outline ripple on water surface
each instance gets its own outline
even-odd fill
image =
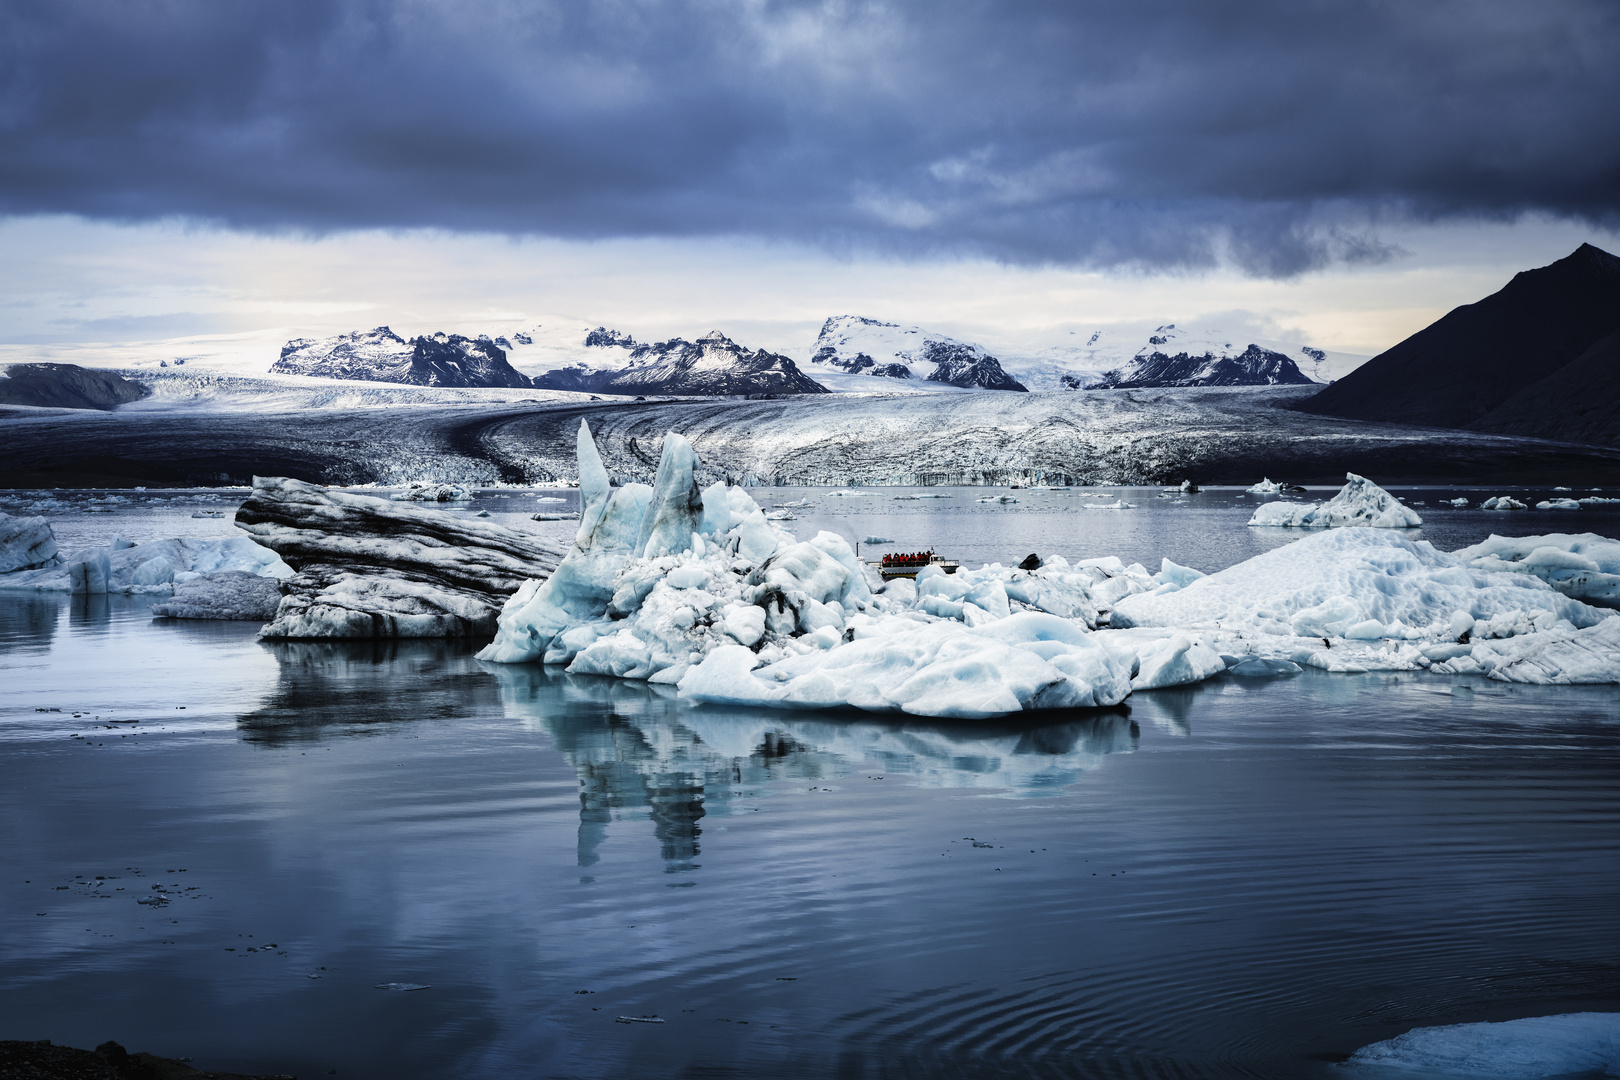
[[[658,687],[478,663],[456,642],[257,643],[251,626],[154,623],[134,600],[0,596],[0,822],[8,839],[1,920],[0,1010],[17,1036],[92,1046],[108,1038],[226,1068],[374,1077],[724,1075],[747,1076],[1331,1076],[1333,1057],[1410,1027],[1620,1006],[1619,710],[1613,689],[1512,687],[1418,675],[1304,676],[1265,683],[1233,679],[1135,696],[1124,709],[970,724],[684,707]]]

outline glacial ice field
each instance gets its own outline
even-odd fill
[[[16,1036],[90,1047],[108,1038],[214,1069],[370,1078],[579,1076],[1377,1078],[1425,1075],[1440,1060],[1457,1075],[1503,1075],[1468,1061],[1504,1044],[1586,1068],[1604,1021],[1490,1023],[1620,1012],[1620,696],[1613,686],[1529,686],[1434,672],[1227,672],[1191,686],[1133,692],[1120,706],[970,720],[691,704],[672,687],[473,659],[478,642],[261,642],[253,624],[150,619],[151,596],[0,595],[0,827],[7,838],[0,897],[0,1013]],[[1247,526],[1260,498],[1233,487],[1189,495],[1155,488],[821,488],[750,488],[796,538],[832,531],[869,554],[933,548],[973,566],[1040,553],[1219,571],[1327,531]],[[1620,535],[1616,504],[1534,510],[1554,497],[1609,498],[1617,491],[1393,487],[1424,523],[1397,533],[1449,552],[1505,537],[1568,535],[1568,552],[1608,560],[1578,534]],[[63,547],[237,535],[228,514],[245,491],[6,492],[0,511],[47,514]],[[570,541],[579,527],[577,490],[512,486],[437,506]],[[1508,542],[1474,554],[1551,575],[1558,559]],[[1501,494],[1532,509],[1479,510]],[[1327,502],[1337,485],[1284,501]]]

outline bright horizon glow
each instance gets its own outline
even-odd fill
[[[569,317],[655,340],[721,329],[742,343],[806,360],[819,325],[831,315],[850,314],[921,326],[1006,351],[1032,350],[1084,331],[1173,323],[1218,326],[1240,333],[1370,357],[1461,305],[1502,288],[1514,273],[1561,259],[1585,241],[1616,250],[1620,236],[1564,222],[1530,218],[1516,222],[1395,228],[1383,236],[1404,253],[1381,265],[1339,266],[1285,280],[1250,277],[1234,270],[1153,274],[1005,265],[982,259],[913,259],[859,254],[842,257],[792,244],[736,239],[571,241],[421,230],[346,232],[319,237],[247,233],[180,221],[114,225],[58,215],[1,219],[0,342],[14,361],[26,345],[149,342],[208,335],[283,331],[289,336],[317,336],[386,324],[401,332],[494,332],[529,321]]]

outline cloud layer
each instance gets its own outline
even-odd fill
[[[1427,3],[1242,0],[1140,0],[1136,2],[793,2],[789,0],[595,0],[591,3],[409,0],[128,0],[0,0],[0,214],[69,213],[128,221],[182,215],[249,229],[443,228],[579,238],[744,235],[863,251],[980,253],[1014,262],[1161,268],[1210,266],[1224,258],[1258,275],[1287,275],[1330,262],[1380,259],[1380,222],[1545,213],[1613,226],[1620,222],[1620,8],[1608,0],[1436,0]]]

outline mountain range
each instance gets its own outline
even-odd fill
[[[385,325],[369,331],[357,331],[323,339],[298,338],[288,342],[269,371],[276,373],[440,387],[488,387],[527,388],[531,379],[512,368],[502,347],[485,335],[472,340],[461,335],[440,333],[404,340]]]

